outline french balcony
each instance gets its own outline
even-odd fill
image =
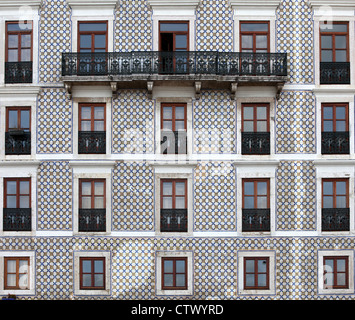
[[[250,53],[205,51],[169,52],[156,51],[146,52],[133,51],[135,52],[81,53],[62,53],[62,78],[69,94],[73,85],[82,85],[94,82],[110,84],[114,93],[119,88],[140,88],[147,89],[151,93],[152,87],[162,85],[181,86],[194,85],[197,95],[201,89],[230,89],[234,92],[237,86],[250,85],[269,85],[277,86],[278,93],[287,79],[287,53]]]
[[[348,208],[323,208],[322,211],[322,231],[349,231],[350,225],[349,227],[350,215],[350,209]]]
[[[175,131],[167,130],[163,130],[162,132],[161,149],[161,153],[164,154],[186,154],[187,152],[187,133],[185,130]]]
[[[106,230],[106,209],[79,209],[79,229],[78,227],[79,232],[105,232]]]
[[[5,154],[8,155],[27,155],[31,154],[31,133],[29,132],[25,132],[22,130],[14,130],[5,133]]]
[[[269,232],[270,230],[270,209],[242,209],[242,231],[245,232]]]
[[[31,231],[31,208],[4,208],[3,211],[3,230],[6,231]]]
[[[32,62],[5,62],[5,83],[8,84],[32,83],[32,72],[33,74],[32,66]]]
[[[187,232],[188,228],[187,227],[187,209],[161,209],[160,212],[161,215],[160,220],[160,231],[163,232]]]
[[[321,139],[322,145],[322,154],[349,154],[350,151],[349,146],[349,132],[322,132],[322,141]]]
[[[320,65],[320,84],[350,84],[350,62],[321,62]]]
[[[247,155],[266,155],[270,154],[270,133],[268,132],[242,132],[242,154]]]
[[[78,153],[81,154],[105,154],[106,152],[106,132],[104,131],[79,131],[78,134]]]

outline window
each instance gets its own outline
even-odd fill
[[[348,256],[341,256],[339,257],[324,257],[324,289],[347,289],[349,286],[348,262]]]
[[[167,257],[162,259],[162,290],[183,290],[187,289],[187,258]]]
[[[349,127],[348,104],[322,104],[322,154],[349,154]]]
[[[5,155],[18,155],[31,154],[31,111],[30,107],[7,107],[6,110],[6,122],[5,145]]]
[[[80,290],[105,290],[105,257],[80,257]]]
[[[98,103],[96,104],[79,104],[79,122],[78,145],[78,154],[106,154],[106,105],[102,103]]]
[[[348,22],[333,22],[329,24],[325,23],[320,23],[320,67],[321,71],[320,82],[322,84],[350,84],[350,74],[349,51],[349,35],[348,28],[349,30]]]
[[[242,185],[243,183],[242,222],[242,231],[270,231],[270,183],[269,179],[243,179]]]
[[[105,179],[79,179],[79,231],[93,232],[98,231],[106,231],[106,193],[105,191],[106,187],[106,183]]]
[[[20,289],[24,290],[25,289],[29,289],[29,269],[30,259],[27,257],[4,257],[4,271],[5,275],[4,288],[8,290]]]
[[[250,21],[246,22],[240,22],[240,48],[241,52],[248,53],[246,52],[255,53],[264,53],[270,51],[270,41],[269,26],[269,22],[264,22],[258,21],[254,22]]]
[[[269,257],[244,257],[244,289],[269,289]]]
[[[6,24],[6,44],[5,83],[32,83],[32,21],[16,22],[8,22]]]
[[[269,105],[267,104],[242,104],[242,154],[270,154],[270,142]]]
[[[188,205],[187,188],[187,179],[161,179],[161,211],[160,216],[161,232],[187,232],[188,228],[187,223],[187,209]]]
[[[187,154],[187,109],[186,104],[162,104],[161,109],[162,107],[161,125],[162,131],[161,150],[163,154]]]
[[[31,178],[4,178],[4,198],[3,221],[3,225],[4,231],[31,231]]]
[[[349,179],[322,179],[322,231],[349,231],[349,217],[350,213],[349,206]]]

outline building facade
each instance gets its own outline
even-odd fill
[[[355,202],[354,107],[355,85],[355,4],[353,0],[272,0],[268,1],[210,0],[85,0],[0,0],[0,7],[0,249],[0,296],[16,295],[18,299],[256,299],[354,299]]]

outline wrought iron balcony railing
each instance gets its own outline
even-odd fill
[[[320,65],[320,84],[350,84],[350,62],[321,62]]]
[[[350,215],[350,209],[348,208],[323,208],[322,211],[322,231],[349,231],[350,225],[349,227]]]
[[[258,154],[263,155],[270,154],[270,133],[268,132],[242,132],[242,154]]]
[[[5,154],[10,155],[22,155],[31,154],[31,133],[29,132],[25,132],[21,130],[17,131],[13,131],[7,132],[5,134]]]
[[[187,232],[187,209],[161,209],[160,214],[161,212],[161,221],[160,231],[163,232]]]
[[[31,208],[4,208],[3,211],[3,230],[6,231],[31,231]]]
[[[322,154],[349,154],[350,150],[349,149],[349,132],[322,132]]]
[[[132,52],[84,53],[62,53],[62,76],[95,76],[106,75],[110,76],[119,75],[146,74],[186,74],[228,75],[275,76],[287,76],[287,53],[249,53],[204,51],[172,52],[156,52],[158,51],[144,52],[136,51]]]
[[[104,131],[79,131],[78,134],[78,153],[81,154],[105,154],[106,152],[106,132]]]
[[[79,232],[105,232],[106,230],[106,209],[79,209]]]
[[[186,154],[187,152],[187,133],[185,130],[175,131],[167,130],[163,130],[162,132],[161,139],[162,137],[161,146],[161,150],[162,154]]]
[[[242,231],[247,232],[255,232],[270,231],[270,209],[242,209]]]
[[[26,83],[32,83],[32,62],[5,62],[5,84]]]

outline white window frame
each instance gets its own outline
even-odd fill
[[[194,291],[194,285],[193,281],[194,277],[194,256],[193,251],[156,251],[155,256],[155,268],[156,296],[192,296]],[[162,272],[162,260],[163,256],[164,258],[173,257],[171,258],[178,257],[187,258],[187,289],[177,290],[162,290],[162,278],[161,280]]]
[[[74,268],[73,272],[74,286],[74,295],[77,296],[102,296],[100,295],[106,296],[111,294],[111,251],[73,251]],[[85,258],[87,257],[92,258],[97,257],[101,258],[101,257],[105,258],[105,289],[103,290],[97,289],[99,290],[86,290],[80,289],[80,258]]]
[[[271,296],[276,294],[276,288],[275,284],[276,280],[276,252],[272,250],[255,250],[251,251],[245,250],[238,250],[237,253],[237,291],[238,295],[267,295]],[[269,257],[269,289],[244,289],[244,258],[247,257],[255,258],[258,257]]]
[[[0,295],[5,295],[12,294],[24,296],[25,295],[35,295],[36,288],[35,281],[35,269],[36,271],[35,264],[35,251],[0,251]],[[13,258],[22,257],[29,258],[29,264],[30,264],[28,273],[29,289],[4,289],[5,282],[4,275],[5,277],[4,271],[5,273],[4,266],[4,257]]]
[[[318,262],[318,294],[322,295],[326,295],[328,294],[332,295],[337,294],[335,295],[348,294],[354,294],[354,250],[317,250]],[[341,256],[348,257],[348,261],[349,289],[335,289],[327,288],[329,289],[324,288],[324,274],[323,276],[324,271],[323,258],[328,256],[330,257]]]

